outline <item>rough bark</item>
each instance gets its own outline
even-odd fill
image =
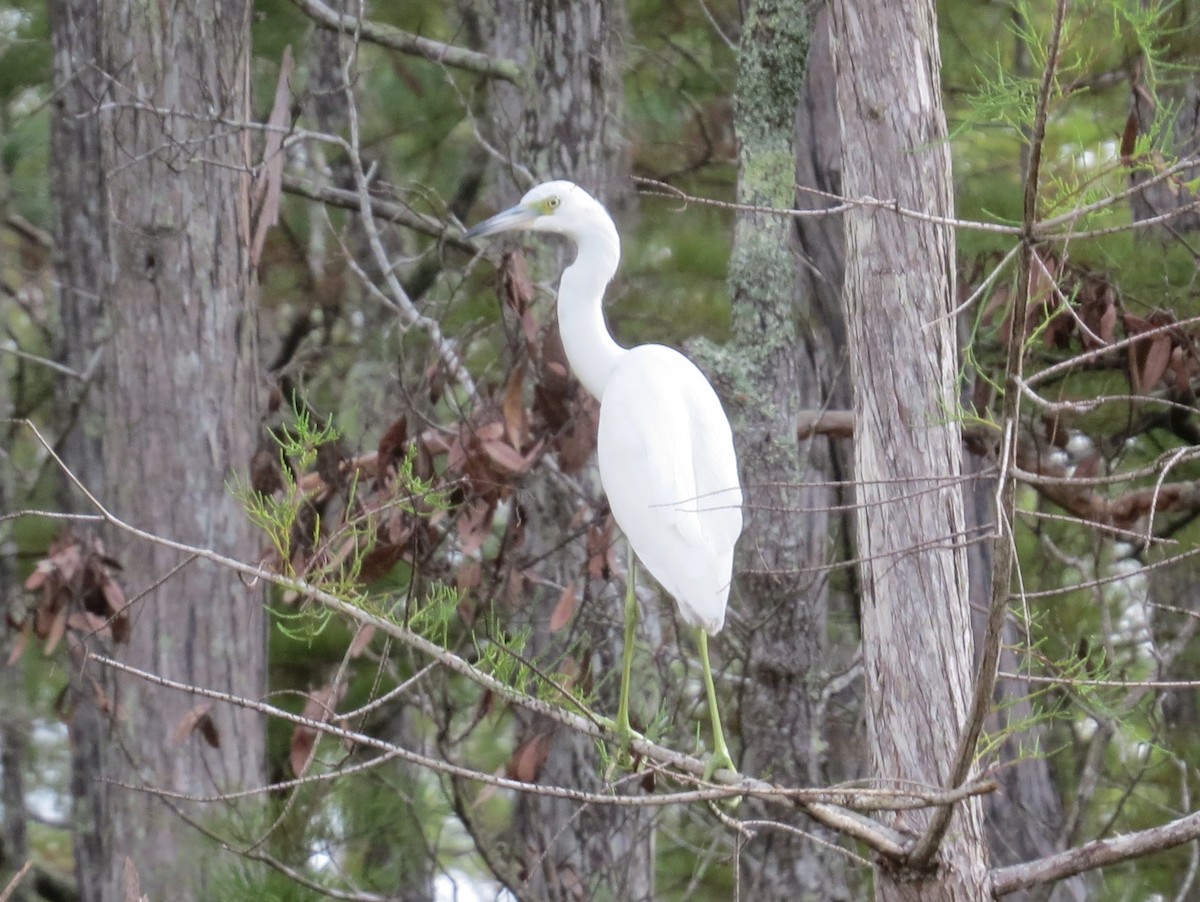
[[[252,556],[258,544],[229,484],[248,465],[255,431],[255,317],[247,251],[249,134],[232,124],[247,119],[250,5],[246,0],[214,0],[166,6],[107,0],[100,7],[100,60],[109,80],[99,130],[110,227],[101,281],[111,338],[106,387],[103,496],[117,515],[153,533],[240,557]],[[134,605],[131,638],[121,657],[131,665],[178,680],[250,697],[259,697],[265,686],[264,622],[260,594],[218,567],[185,559],[177,552],[116,535],[112,544]],[[256,714],[216,704],[209,713],[221,745],[214,749],[198,730],[175,736],[197,699],[122,676],[111,699],[120,715],[110,726],[107,780],[197,794],[248,787],[264,780],[264,729]],[[198,834],[154,795],[110,788],[105,811],[110,851],[102,899],[124,898],[121,873],[126,855],[136,863],[143,892],[153,898],[204,899],[211,856],[198,853]],[[189,814],[204,819],[206,812],[193,806]]]
[[[486,133],[508,163],[500,165],[494,197],[496,206],[509,205],[533,184],[552,178],[574,179],[615,211],[626,193],[628,164],[620,129],[623,100],[619,61],[625,27],[624,4],[587,0],[500,0],[477,8],[477,23],[493,56],[519,60],[529,77],[523,85],[493,84]],[[632,901],[654,899],[654,848],[651,813],[644,810],[579,806],[566,800],[522,796],[517,802],[514,825],[522,851],[521,898],[536,899],[612,898]],[[562,588],[587,573],[583,541],[562,544],[581,501],[546,468],[532,476],[521,499],[527,514],[526,560],[536,562],[541,585],[531,587],[533,602],[524,614],[533,630],[529,648],[543,660],[552,661],[562,654],[565,635],[552,636],[547,623]],[[604,680],[600,688],[615,713],[617,675],[620,671],[622,586],[616,582],[593,581],[580,591],[579,624],[590,661],[585,666]],[[554,736],[541,780],[598,791],[606,783],[598,772],[595,744],[535,719],[522,724],[518,743],[547,732]],[[536,255],[529,268],[538,278],[553,278],[570,259],[562,246],[525,242]],[[593,467],[577,478],[596,501],[599,496],[599,484]],[[642,636],[653,612],[643,611]]]
[[[55,207],[54,262],[63,339],[61,361],[87,380],[60,380],[58,401],[70,424],[63,438],[62,457],[69,468],[86,485],[97,491],[103,486],[103,398],[107,325],[103,275],[106,256],[107,208],[97,108],[105,93],[101,66],[99,7],[91,0],[55,0],[49,4],[54,59],[55,101],[51,123],[51,186]],[[104,888],[112,857],[108,817],[111,787],[99,777],[110,770],[107,718],[100,708],[105,676],[94,668],[70,667],[70,735],[73,858],[81,900],[107,899]],[[62,509],[82,511],[88,503],[63,478]],[[104,639],[96,634],[79,636],[80,647],[110,652]]]
[[[0,673],[0,803],[4,807],[0,825],[0,884],[7,884],[26,861],[28,854],[25,793],[23,775],[27,757],[30,721],[26,697],[24,667],[8,665]],[[16,597],[16,547],[10,523],[0,526],[0,592],[6,597]],[[13,401],[8,368],[0,363],[0,419],[13,416]],[[0,467],[0,510],[12,510],[13,485],[12,467]],[[18,884],[10,898],[12,902],[27,902],[28,892]],[[11,447],[15,424],[6,424],[3,428],[7,447]],[[5,213],[0,201],[0,218]]]
[[[566,0],[493,0],[480,15],[489,43],[489,52],[498,57],[517,60],[525,67],[528,79],[524,85],[495,84],[493,88],[487,128],[490,139],[510,165],[511,182],[499,185],[501,190],[522,193],[536,182],[560,177],[574,180],[605,202],[617,201],[626,191],[627,160],[621,130],[623,98],[618,63],[626,23],[623,3],[573,2]]]
[[[958,354],[954,319],[954,233],[949,227],[906,219],[883,209],[856,208],[846,214],[846,311],[854,395],[857,549],[861,559],[863,644],[867,689],[867,726],[873,776],[884,783],[897,780],[939,786],[949,777],[966,710],[972,663],[966,558],[963,548],[962,452],[956,423]],[[885,198],[939,216],[952,216],[950,158],[940,94],[940,58],[933,2],[899,6],[878,0],[833,5],[833,41],[843,148],[843,190],[848,196]],[[894,900],[987,898],[989,891],[981,806],[977,801],[959,805],[931,868],[921,873],[881,866],[877,871],[876,898]],[[896,813],[890,826],[918,835],[929,818],[925,811]]]
[[[1138,71],[1132,94],[1132,113],[1138,133],[1144,135],[1162,129],[1162,153],[1151,155],[1149,162],[1153,165],[1132,167],[1130,176],[1131,184],[1142,189],[1129,198],[1134,221],[1142,220],[1182,211],[1157,227],[1158,234],[1177,236],[1200,229],[1200,212],[1181,210],[1195,203],[1195,192],[1190,186],[1200,174],[1200,166],[1187,166],[1165,180],[1161,178],[1161,167],[1179,160],[1195,159],[1200,151],[1200,88],[1191,77],[1176,84],[1156,86],[1157,90],[1145,83]],[[1164,106],[1174,114],[1167,127],[1155,121]]]
[[[823,436],[797,445],[794,427],[799,410],[827,407],[835,357],[809,275],[807,253],[791,219],[745,211],[737,216],[729,279],[733,303],[733,341],[708,355],[718,367],[718,381],[730,403],[746,495],[745,526],[739,547],[732,633],[746,636],[747,650],[740,714],[744,769],[790,785],[824,785],[824,745],[820,702],[825,681],[826,617],[830,590],[827,566],[837,528],[829,511],[838,505],[831,442]],[[822,102],[811,97],[821,84],[803,77],[809,50],[809,1],[752,0],[743,19],[734,125],[739,143],[739,203],[788,209],[795,201],[798,105]],[[754,899],[849,899],[843,858],[821,843],[788,831],[764,831],[740,856],[742,891]],[[795,824],[826,843],[834,838],[814,825],[793,818]],[[779,811],[753,804],[751,817],[778,818]],[[840,260],[825,260],[836,270]]]
[[[1039,859],[1060,851],[1063,823],[1062,804],[1045,756],[1028,754],[1048,732],[1040,725],[1031,725],[1033,708],[1018,684],[1003,680],[997,684],[995,709],[986,728],[991,734],[999,734],[1011,724],[1019,725],[998,750],[999,766],[993,771],[1001,789],[985,797],[986,828],[991,862],[996,868]],[[979,476],[985,464],[978,458],[970,455],[965,462],[969,476],[974,476],[964,494],[967,532],[976,537],[995,521],[995,480]],[[967,551],[975,638],[977,646],[985,628],[993,563],[990,543],[972,542]],[[1011,895],[1013,902],[1029,902],[1036,899],[1082,902],[1088,897],[1083,878],[1075,877],[1053,886]],[[1010,623],[1005,633],[1000,669],[1015,673],[1021,667],[1018,656],[1011,650],[1024,641],[1015,624]]]
[[[104,305],[101,274],[105,254],[106,214],[103,168],[100,159],[100,135],[96,110],[105,91],[99,65],[99,26],[96,3],[85,0],[54,0],[49,4],[55,72],[54,114],[51,123],[51,190],[55,205],[55,237],[54,261],[63,334],[62,362],[76,372],[89,375],[88,381],[64,380],[60,383],[60,406],[67,411],[71,426],[63,438],[63,457],[86,485],[97,486],[102,476],[99,412],[94,401],[103,392]],[[64,497],[64,509],[79,509],[82,500],[73,490]]]

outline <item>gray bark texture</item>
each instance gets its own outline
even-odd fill
[[[105,93],[100,58],[99,6],[91,0],[55,0],[49,4],[55,79],[55,107],[51,122],[51,186],[55,209],[54,261],[63,339],[61,361],[79,373],[88,373],[88,381],[60,380],[60,406],[68,412],[70,426],[63,439],[62,458],[82,483],[98,491],[104,484],[103,437],[103,403],[107,322],[103,278],[106,257],[107,212],[97,107]],[[95,668],[83,669],[76,654],[70,674],[70,736],[73,857],[80,900],[115,898],[104,894],[113,852],[108,823],[111,788],[100,776],[109,772],[110,749],[106,716],[102,709],[106,677]],[[63,489],[63,510],[86,510],[89,504],[72,488]],[[98,635],[81,635],[78,648],[110,653],[107,642]]]
[[[123,519],[152,533],[245,559],[255,557],[258,542],[229,485],[248,466],[256,428],[255,316],[246,242],[249,226],[249,135],[232,124],[249,118],[249,3],[244,0],[214,0],[165,6],[106,0],[99,9],[99,62],[106,79],[99,131],[107,237],[100,284],[108,328],[100,497]],[[130,857],[139,874],[141,890],[152,899],[211,899],[199,835],[170,805],[200,820],[221,813],[117,787],[117,783],[201,795],[263,783],[265,727],[254,713],[215,703],[207,713],[213,730],[201,728],[199,700],[125,675],[106,687],[111,718],[92,718],[79,728],[100,734],[92,760],[76,771],[77,800],[101,780],[110,781],[87,815],[104,835],[99,883],[88,888],[87,899],[125,899],[125,859]],[[265,689],[265,635],[260,590],[249,589],[233,574],[160,546],[114,534],[109,549],[124,565],[122,580],[133,605],[131,639],[118,652],[128,664],[175,680],[255,698]]]
[[[500,164],[494,200],[497,207],[510,205],[533,184],[556,177],[574,180],[615,211],[627,186],[628,161],[620,128],[623,100],[620,57],[626,25],[623,4],[593,0],[497,0],[476,6],[476,21],[491,54],[521,62],[529,73],[526,85],[493,84],[486,132],[510,165]],[[645,809],[579,805],[571,801],[524,795],[517,802],[514,825],[521,866],[514,889],[521,899],[567,900],[609,898],[633,901],[654,899],[653,815]],[[530,650],[542,660],[553,661],[567,651],[564,641],[586,646],[590,668],[615,714],[621,660],[623,587],[618,580],[590,580],[580,592],[576,631],[552,636],[546,625],[563,585],[579,583],[587,571],[583,541],[562,544],[582,503],[595,503],[600,486],[593,466],[577,476],[577,482],[593,492],[590,499],[579,498],[546,467],[532,475],[521,498],[528,520],[525,555],[536,564],[542,585],[530,586],[531,605],[519,614],[533,628]],[[552,736],[548,758],[539,780],[601,792],[605,784],[593,742],[533,717],[521,727],[519,744],[544,733]],[[522,241],[536,255],[528,264],[536,280],[553,279],[571,257],[564,245]],[[641,707],[635,679],[634,713]],[[649,619],[643,609],[643,636]]]
[[[729,400],[746,494],[745,526],[739,547],[731,633],[746,640],[746,658],[740,712],[743,768],[788,785],[825,785],[825,746],[821,714],[826,662],[826,620],[830,590],[826,566],[835,555],[836,522],[829,512],[838,505],[832,443],[824,437],[797,444],[795,425],[800,411],[828,406],[837,350],[831,343],[810,275],[811,260],[792,219],[744,211],[737,218],[729,279],[733,303],[733,341],[712,354],[722,394]],[[832,102],[826,42],[823,71],[815,82],[804,74],[810,46],[810,2],[751,0],[743,21],[735,115],[739,152],[738,201],[743,204],[786,209],[794,204],[797,153],[813,155],[813,146],[798,147],[797,106],[823,103],[813,98],[824,75]],[[810,900],[850,899],[843,858],[827,846],[792,831],[765,830],[744,848],[739,861],[742,891],[753,899]],[[817,840],[836,841],[828,832],[798,816],[786,820]],[[779,819],[779,809],[750,803],[750,817]],[[826,277],[840,279],[836,255],[823,259],[833,270]]]
[[[51,126],[51,188],[55,206],[55,266],[64,339],[61,358],[72,370],[90,377],[84,384],[74,380],[62,380],[60,405],[75,416],[71,427],[64,437],[62,455],[85,485],[98,486],[103,473],[100,438],[103,429],[96,400],[103,392],[104,301],[101,293],[107,218],[100,152],[99,124],[95,111],[105,91],[99,62],[99,27],[96,4],[90,0],[54,0],[49,5],[55,71],[55,108]],[[79,510],[84,502],[76,492],[68,492],[63,509]]]
[[[995,705],[985,729],[994,736],[1009,730],[1009,724],[1018,725],[1001,745],[994,773],[1001,789],[985,798],[985,814],[991,865],[999,867],[1030,861],[1057,853],[1065,840],[1062,802],[1045,757],[1028,753],[1048,732],[1040,725],[1031,725],[1034,710],[1018,684],[1000,679],[997,683]],[[971,535],[980,535],[995,522],[995,479],[980,477],[984,462],[970,455],[965,460],[968,474],[973,476],[964,496],[967,528]],[[990,597],[993,562],[991,543],[972,542],[967,550],[975,637],[977,647],[986,627],[986,612]],[[1010,902],[1030,902],[1049,899],[1053,902],[1083,902],[1089,897],[1083,877],[1076,876],[1051,886],[1012,893],[1004,898]],[[999,669],[1015,673],[1021,667],[1019,656],[1011,650],[1024,641],[1015,622],[1006,627]]]
[[[0,823],[0,885],[7,885],[28,858],[28,847],[24,772],[27,762],[31,721],[27,704],[24,665],[8,665],[0,673],[0,803],[4,807]],[[13,523],[0,524],[0,594],[7,599],[17,597],[17,548],[13,533]],[[12,417],[14,412],[13,381],[8,366],[0,362],[0,419]],[[0,467],[0,511],[13,510],[13,467]],[[8,899],[12,902],[27,902],[29,892],[18,883]],[[3,428],[5,447],[12,447],[16,424],[9,422]],[[16,637],[12,636],[0,653],[6,656]],[[0,198],[0,222],[5,215],[4,203]]]
[[[863,206],[846,213],[846,311],[854,395],[857,544],[861,560],[863,645],[867,685],[867,726],[873,776],[884,785],[901,780],[940,787],[949,776],[968,701],[972,664],[967,563],[963,544],[962,454],[956,419],[958,352],[953,316],[955,264],[953,229]],[[883,198],[939,217],[953,216],[950,157],[940,93],[940,58],[933,2],[899,5],[877,0],[833,4],[833,41],[843,152],[843,190],[847,196]],[[958,900],[990,897],[981,803],[959,805],[930,869],[920,873],[879,867],[875,893],[880,900]],[[894,814],[890,826],[918,835],[929,818],[925,811]]]
[[[1200,229],[1200,213],[1194,210],[1183,210],[1195,202],[1195,191],[1189,186],[1200,174],[1200,166],[1189,166],[1165,179],[1160,178],[1162,168],[1176,160],[1195,159],[1200,149],[1200,86],[1191,77],[1178,84],[1158,86],[1157,96],[1140,79],[1132,93],[1133,111],[1139,135],[1151,133],[1162,124],[1155,121],[1164,106],[1173,112],[1172,122],[1163,129],[1162,155],[1151,156],[1151,166],[1137,166],[1131,169],[1131,184],[1142,189],[1130,197],[1131,209],[1135,222],[1181,211],[1157,227],[1158,234],[1177,236]]]

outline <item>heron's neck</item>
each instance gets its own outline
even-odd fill
[[[619,242],[615,228],[609,222],[609,229],[600,234],[592,234],[578,241],[578,251],[575,261],[562,272],[557,305],[559,326],[566,356],[574,373],[586,389],[597,399],[601,399],[608,379],[619,360],[627,352],[612,339],[605,322],[602,306],[604,291],[615,272],[619,261]]]

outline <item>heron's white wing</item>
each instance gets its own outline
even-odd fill
[[[614,516],[647,569],[675,597],[686,620],[715,634],[723,624],[732,566],[733,549],[742,527],[741,494],[730,426],[716,394],[698,368],[678,352],[660,345],[635,347],[624,356],[606,384],[601,406],[598,451],[601,476]]]

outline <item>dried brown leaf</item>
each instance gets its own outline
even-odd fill
[[[613,533],[614,524],[612,516],[604,517],[602,525],[590,527],[587,534],[588,573],[590,579],[609,580],[613,569],[613,557],[614,552]]]
[[[105,602],[108,613],[115,614],[123,611],[126,605],[126,597],[120,585],[106,573],[101,578],[101,592]]]
[[[67,608],[65,604],[56,611],[47,629],[44,653],[48,656],[52,654],[65,632],[67,624]]]
[[[52,561],[56,570],[58,577],[63,584],[68,584],[74,581],[84,563],[82,542],[68,538],[65,543],[52,553]]]
[[[561,470],[570,475],[578,472],[589,462],[595,448],[598,423],[598,407],[592,399],[588,398],[570,424],[555,437],[554,446]]]
[[[220,748],[220,736],[214,720],[211,716],[212,702],[203,702],[197,704],[192,708],[181,718],[172,735],[172,741],[179,744],[197,732],[211,748]]]
[[[250,253],[250,266],[257,267],[261,259],[267,233],[278,221],[285,159],[282,149],[289,115],[291,96],[291,79],[295,65],[290,47],[284,49],[272,110],[268,119],[263,155],[263,163],[257,177],[254,192],[256,206],[254,232]]]
[[[128,641],[131,630],[131,621],[127,611],[123,611],[112,616],[109,621],[109,625],[114,642],[119,644],[123,644]]]
[[[295,777],[302,777],[306,771],[312,759],[318,733],[316,730],[306,725],[297,724],[293,732],[289,753],[289,762]]]
[[[1131,109],[1123,130],[1120,145],[1120,158],[1123,165],[1130,166],[1133,162],[1133,155],[1139,130],[1138,118],[1136,109]]]
[[[1146,355],[1146,359],[1140,374],[1140,391],[1150,391],[1157,385],[1162,378],[1169,363],[1172,343],[1170,336],[1165,334],[1160,334],[1154,338]]]
[[[127,856],[124,862],[123,872],[125,888],[124,902],[149,902],[149,897],[141,893],[139,874],[136,867],[131,858]]]
[[[348,655],[351,659],[355,659],[361,656],[369,646],[376,633],[376,627],[370,624],[361,625],[352,642],[348,650]]]
[[[104,629],[107,625],[106,619],[88,611],[75,611],[67,615],[67,626],[69,630],[86,635],[94,634]]]
[[[510,445],[517,449],[524,447],[527,441],[529,432],[528,416],[524,399],[524,387],[525,365],[523,360],[509,375],[502,398],[502,410],[506,435]]]
[[[403,457],[407,441],[408,425],[406,416],[401,416],[390,425],[384,432],[379,441],[376,464],[377,468],[377,477],[382,480],[386,477],[389,467]]]
[[[1100,319],[1098,334],[1100,339],[1106,344],[1111,344],[1114,340],[1117,315],[1117,309],[1115,304],[1109,303],[1104,309]]]
[[[30,628],[27,626],[16,635],[6,661],[6,666],[11,667],[21,659],[28,645]]]
[[[312,761],[319,732],[316,728],[305,724],[297,724],[293,732],[289,755],[289,762],[296,777],[302,776]],[[306,703],[301,716],[308,720],[320,723],[325,723],[332,719],[336,706],[344,692],[344,686],[337,689],[333,687],[325,687],[308,694]]]
[[[1177,347],[1172,351],[1171,362],[1175,390],[1181,392],[1187,389],[1190,383],[1192,367],[1190,365],[1189,355],[1183,348]]]
[[[482,576],[482,567],[478,560],[470,558],[463,561],[459,567],[456,576],[455,584],[460,593],[466,593],[479,586]]]
[[[522,474],[528,470],[532,462],[510,445],[501,441],[489,441],[481,442],[483,450],[492,461],[503,470],[515,475]]]
[[[491,533],[492,505],[481,499],[472,504],[466,511],[457,518],[457,526],[460,543],[460,548],[463,554],[470,555],[479,550]]]
[[[54,572],[55,568],[53,564],[48,560],[41,560],[36,566],[34,570],[27,579],[24,584],[24,588],[29,591],[36,591],[44,586]]]
[[[562,629],[571,619],[575,612],[577,600],[576,586],[573,580],[562,591],[549,620],[549,628],[551,632],[556,632]]]
[[[529,274],[523,253],[518,250],[505,253],[502,259],[500,272],[502,296],[506,305],[512,309],[517,315],[527,342],[532,345],[536,340],[536,326],[532,316],[527,314],[536,295],[535,289]]]
[[[1140,333],[1147,331],[1150,327],[1149,322],[1145,319],[1134,314],[1126,313],[1122,315],[1123,323],[1126,331],[1131,337]]]
[[[505,428],[504,423],[499,420],[493,420],[479,426],[475,431],[475,435],[480,441],[497,440],[501,440],[505,433]]]
[[[511,779],[526,783],[534,783],[539,775],[548,758],[553,739],[552,733],[538,733],[523,741],[514,752],[506,768],[507,776]]]

